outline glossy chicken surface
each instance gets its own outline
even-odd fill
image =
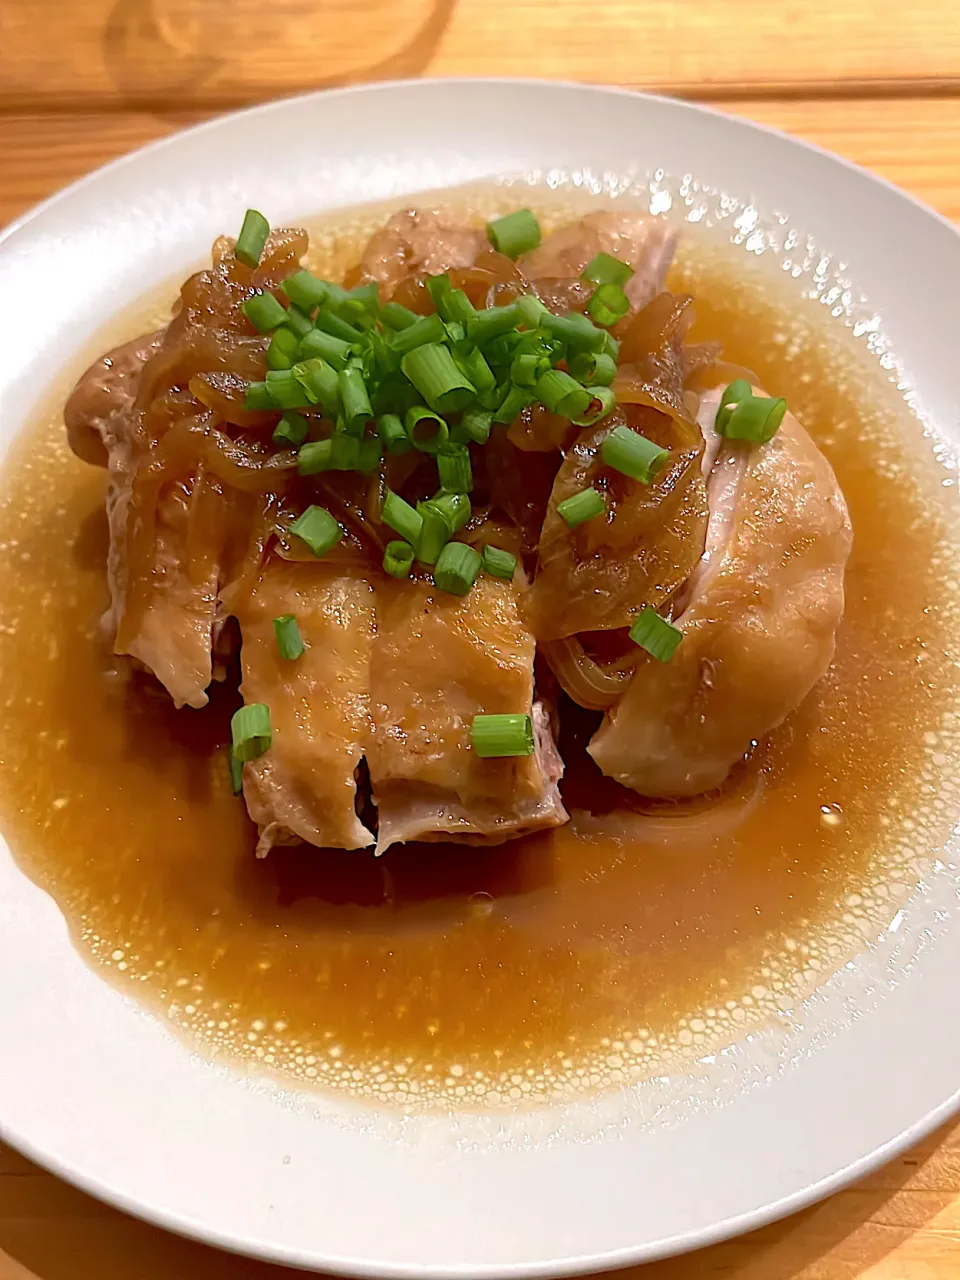
[[[225,237],[215,244],[212,267],[190,278],[168,328],[108,353],[83,376],[65,410],[69,441],[81,459],[108,468],[110,630],[115,648],[155,674],[177,706],[202,708],[212,679],[237,679],[244,701],[269,706],[274,737],[267,753],[243,766],[243,797],[260,834],[258,854],[290,842],[357,850],[416,840],[496,843],[566,822],[555,730],[567,704],[554,688],[537,688],[549,666],[568,698],[606,714],[588,749],[604,773],[645,796],[686,796],[717,788],[740,758],[803,699],[828,667],[843,606],[843,572],[851,537],[845,505],[827,461],[791,415],[768,445],[723,440],[714,429],[722,373],[717,346],[695,347],[686,339],[696,300],[664,290],[678,232],[665,222],[632,211],[600,210],[555,230],[515,262],[492,250],[482,229],[444,209],[410,209],[394,215],[371,238],[345,283],[377,282],[382,303],[392,298],[423,314],[433,309],[425,278],[445,272],[479,310],[532,293],[557,312],[586,313],[593,286],[581,274],[601,251],[631,266],[627,313],[612,330],[619,344],[613,413],[584,428],[538,405],[494,426],[487,444],[473,446],[473,514],[459,539],[516,548],[520,563],[512,583],[482,574],[464,597],[445,593],[422,564],[398,581],[381,569],[384,544],[396,535],[382,521],[383,494],[392,488],[414,503],[430,494],[427,456],[385,457],[374,474],[297,475],[295,453],[270,443],[278,415],[244,407],[245,385],[265,377],[268,338],[254,332],[240,305],[298,270],[308,242],[301,231],[275,231],[257,268],[244,266]],[[470,744],[474,716],[523,713],[532,720],[536,748],[524,758],[481,759]],[[668,452],[651,483],[639,482],[604,462],[602,444],[615,427],[638,433]],[[658,662],[628,638],[628,629],[644,605],[671,619],[683,638],[670,662]],[[289,532],[296,515],[316,500],[333,512],[345,536],[319,561]],[[603,514],[570,528],[559,504],[590,486],[604,497]],[[306,649],[295,662],[280,656],[273,622],[294,614]],[[330,429],[318,410],[307,415],[312,440]]]

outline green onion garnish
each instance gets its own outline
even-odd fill
[[[235,255],[239,261],[252,268],[258,265],[270,231],[269,224],[264,216],[258,210],[248,209],[245,214],[241,230],[236,243]]]
[[[301,339],[311,331],[313,326],[309,316],[292,304],[286,310],[284,324],[289,328]]]
[[[309,429],[308,421],[300,414],[292,410],[285,413],[273,433],[273,440],[278,446],[298,449],[306,439]]]
[[[568,368],[571,376],[586,386],[609,386],[616,376],[617,366],[615,358],[605,352],[597,352],[581,351],[570,358]]]
[[[440,448],[436,456],[441,487],[451,493],[469,493],[473,486],[473,481],[470,454],[467,446],[463,444],[450,443]]]
[[[603,513],[606,508],[603,496],[595,489],[591,487],[583,490],[561,502],[557,506],[557,511],[570,528],[575,528],[586,521]]]
[[[306,270],[301,270],[286,278],[280,286],[290,301],[308,313],[325,302],[329,296],[330,285]]]
[[[327,361],[336,370],[344,368],[352,353],[351,344],[320,330],[312,329],[302,338],[300,345],[300,359],[321,358]]]
[[[362,372],[358,368],[348,367],[339,372],[338,378],[344,427],[349,434],[362,435],[365,424],[374,416]]]
[[[409,451],[413,445],[398,414],[388,413],[377,418],[376,426],[378,434],[387,453],[391,455],[399,455]]]
[[[496,714],[492,715],[475,715],[471,727],[471,744],[476,754],[482,758],[516,757],[532,755],[534,748],[534,737],[531,716],[524,714]]]
[[[441,342],[446,337],[442,319],[434,313],[426,316],[418,317],[414,323],[393,336],[392,345],[395,352],[399,354],[406,354],[423,345]]]
[[[383,324],[392,330],[397,331],[405,330],[415,324],[419,318],[416,313],[396,302],[392,301],[385,304],[380,311],[380,318]]]
[[[452,352],[455,363],[469,383],[473,385],[480,396],[493,390],[496,385],[496,377],[480,350],[469,339],[457,343]]]
[[[578,314],[571,314],[564,316],[556,316],[546,310],[540,319],[540,326],[545,329],[554,337],[565,343],[574,351],[582,349],[596,351],[605,349],[606,337],[605,330],[597,327],[586,317]]]
[[[324,306],[319,309],[315,318],[314,324],[316,328],[352,345],[361,341],[363,336],[360,331],[328,307]]]
[[[278,647],[281,657],[286,660],[295,660],[302,656],[305,648],[296,618],[292,613],[274,618],[273,623]]]
[[[727,410],[731,411],[740,401],[750,398],[753,394],[751,384],[745,379],[735,379],[723,391],[718,407],[715,422],[718,432],[722,428],[722,418]]]
[[[427,453],[437,453],[448,441],[449,431],[446,421],[438,414],[423,406],[412,406],[405,415],[405,426],[408,437],[419,451]]]
[[[440,343],[432,343],[419,346],[406,354],[401,361],[402,371],[436,412],[455,412],[461,410],[476,397],[476,389],[464,376],[458,368],[448,348]]]
[[[416,557],[420,562],[431,565],[436,563],[443,548],[454,532],[451,523],[441,508],[434,502],[420,502],[417,507],[422,523],[419,537],[416,544]]]
[[[311,504],[290,527],[288,531],[302,540],[316,557],[322,557],[343,537],[343,529],[326,509]]]
[[[231,783],[231,788],[233,795],[237,796],[242,793],[243,767],[243,762],[238,759],[231,744],[227,749],[227,757]]]
[[[669,662],[682,639],[682,632],[662,617],[650,606],[644,605],[629,632],[630,639],[660,662]]]
[[[400,535],[405,540],[415,547],[419,539],[422,525],[422,517],[413,507],[392,490],[388,490],[383,502],[381,516],[383,523]]]
[[[437,509],[447,521],[453,534],[458,531],[467,524],[471,516],[472,510],[471,504],[468,496],[461,493],[448,493],[440,492],[429,500],[429,505]]]
[[[467,338],[474,343],[482,345],[497,337],[513,331],[521,320],[521,312],[517,303],[512,303],[505,306],[489,308],[478,312],[466,324]]]
[[[510,370],[510,377],[515,384],[531,389],[536,383],[540,376],[550,368],[550,361],[548,357],[531,352],[520,352],[514,357]]]
[[[449,324],[455,322],[464,323],[476,316],[476,310],[465,292],[461,289],[452,289],[448,288],[437,303],[437,310],[444,322]]]
[[[268,368],[276,370],[290,368],[297,361],[299,354],[300,340],[294,332],[284,324],[275,331],[272,338],[266,354],[266,361]]]
[[[383,455],[383,447],[379,437],[368,437],[359,441],[357,468],[363,475],[370,475],[376,470],[380,463]]]
[[[514,258],[537,247],[541,241],[541,231],[537,219],[529,209],[521,209],[488,223],[486,229],[489,241],[497,251],[510,258]]]
[[[482,569],[489,575],[509,581],[513,579],[517,565],[517,557],[506,550],[487,545],[482,548]]]
[[[254,295],[242,304],[242,310],[258,332],[269,332],[285,322],[287,318],[287,311],[276,299],[272,293],[267,292]]]
[[[265,380],[268,393],[277,408],[285,409],[310,407],[315,401],[300,383],[295,375],[294,369],[287,370],[268,370]]]
[[[602,349],[603,352],[608,355],[616,362],[619,358],[620,342],[607,331],[604,331],[604,343]]]
[[[272,736],[269,707],[261,703],[251,703],[243,706],[234,713],[231,722],[232,747],[235,758],[244,763],[249,762],[264,754],[271,744]]]
[[[550,369],[538,379],[534,389],[537,398],[550,410],[558,415],[572,419],[582,416],[590,406],[594,395],[568,374],[558,369]]]
[[[443,547],[436,562],[434,573],[434,582],[437,587],[453,595],[464,596],[470,591],[479,573],[481,565],[481,555],[471,546],[458,542],[448,542]]]
[[[630,309],[629,300],[619,284],[600,284],[592,296],[588,305],[588,311],[596,323],[606,328],[613,327]]]
[[[522,411],[531,403],[534,398],[533,392],[526,388],[511,383],[493,416],[493,421],[497,423],[509,424],[513,422]]]
[[[611,468],[644,484],[650,484],[669,459],[669,451],[627,427],[619,425],[614,427],[601,443],[600,451],[603,462]]]
[[[451,438],[456,438],[462,442],[461,437],[478,444],[485,444],[489,436],[493,420],[493,414],[487,410],[472,408],[465,411],[460,422],[451,433]]]
[[[591,261],[583,271],[581,278],[599,284],[611,284],[622,286],[634,275],[634,269],[626,263],[605,252],[600,252]]]
[[[360,450],[361,442],[355,437],[342,432],[326,440],[310,442],[303,445],[298,452],[297,465],[298,475],[307,476],[331,470],[350,471],[360,469]]]
[[[246,387],[243,405],[244,409],[251,412],[270,411],[276,411],[277,406],[272,397],[265,381],[249,382]]]
[[[616,395],[611,387],[603,386],[594,386],[589,389],[591,394],[591,403],[583,414],[570,418],[574,425],[581,426],[592,426],[608,415],[616,407]]]
[[[387,543],[383,556],[382,567],[387,574],[396,578],[406,578],[410,576],[414,559],[414,548],[405,541],[395,540]]]
[[[758,443],[766,443],[776,434],[787,411],[787,405],[785,400],[750,395],[736,403],[723,415],[717,414],[717,431],[728,439],[737,439]]]
[[[341,406],[339,381],[336,369],[318,356],[293,365],[291,372],[314,404],[319,404],[330,417],[334,417],[339,413]]]

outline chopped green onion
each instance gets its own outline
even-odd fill
[[[243,769],[243,762],[238,759],[231,744],[227,749],[227,757],[231,783],[231,788],[233,795],[237,796],[242,793]]]
[[[264,754],[271,745],[272,733],[269,708],[263,703],[251,703],[243,706],[236,711],[231,720],[232,749],[236,758],[243,763],[249,762]]]
[[[383,447],[379,438],[374,436],[365,438],[359,441],[357,468],[363,475],[370,475],[376,470],[380,463],[383,455]]]
[[[517,557],[506,550],[487,545],[482,548],[482,567],[485,572],[492,576],[509,581],[513,579],[517,565]]]
[[[385,304],[380,311],[380,318],[383,324],[392,330],[397,331],[405,330],[415,324],[419,317],[416,313],[396,302],[392,301]]]
[[[591,393],[591,403],[583,414],[570,418],[574,425],[581,426],[592,426],[608,415],[616,407],[616,396],[612,388],[604,386],[594,386],[589,389]]]
[[[422,517],[413,507],[392,490],[387,490],[382,507],[381,516],[383,523],[400,535],[405,540],[415,547],[419,539],[422,526]]]
[[[479,311],[466,323],[467,337],[476,344],[483,344],[496,337],[508,333],[516,328],[521,318],[521,313],[517,302],[500,307],[494,307]]]
[[[311,312],[317,307],[325,303],[329,296],[330,285],[307,270],[300,270],[284,280],[280,287],[291,301],[305,312]]]
[[[236,243],[235,255],[239,261],[249,267],[254,268],[258,265],[270,231],[269,224],[264,216],[258,210],[248,209],[245,214],[241,230]]]
[[[306,443],[298,451],[298,473],[303,476],[311,475],[331,470],[350,471],[359,469],[361,442],[353,436],[340,433],[328,439]]]
[[[422,523],[419,537],[416,544],[416,557],[420,562],[431,565],[436,563],[443,548],[454,532],[451,523],[442,509],[432,502],[420,502],[417,507]]]
[[[262,333],[269,332],[285,322],[287,315],[287,311],[276,299],[272,293],[264,292],[252,296],[243,303],[241,309],[256,329]]]
[[[383,443],[386,452],[391,455],[399,455],[409,451],[413,445],[398,414],[388,413],[377,418],[376,426],[378,435]]]
[[[306,439],[309,429],[309,425],[306,419],[300,414],[294,411],[288,411],[282,417],[272,436],[273,440],[278,446],[298,449]]]
[[[457,532],[467,524],[470,519],[472,511],[471,503],[467,494],[457,493],[445,493],[441,492],[429,500],[429,505],[437,509],[447,521],[453,533]]]
[[[475,408],[471,408],[465,411],[460,422],[451,432],[451,438],[457,438],[459,442],[463,442],[460,437],[478,444],[485,444],[489,436],[493,420],[493,414],[487,410]]]
[[[343,419],[346,431],[350,434],[361,435],[365,424],[373,415],[367,390],[363,375],[358,368],[348,367],[339,372],[338,381],[342,405]]]
[[[447,342],[452,348],[466,340],[466,327],[465,323],[457,321],[448,322],[444,321],[444,328]]]
[[[727,409],[731,411],[740,401],[750,398],[753,394],[751,384],[745,379],[735,379],[723,391],[716,415],[717,430],[722,416]]]
[[[441,342],[446,337],[442,320],[437,314],[433,313],[429,315],[420,317],[411,325],[394,335],[392,345],[395,352],[399,354],[406,354],[423,345]]]
[[[570,528],[575,528],[586,521],[603,513],[606,509],[604,498],[597,490],[591,487],[583,490],[561,502],[557,506],[557,511]]]
[[[437,453],[449,440],[449,430],[446,422],[441,416],[424,406],[413,406],[405,413],[405,429],[412,443],[420,451],[426,453]]]
[[[387,543],[384,553],[382,564],[384,571],[391,576],[397,578],[406,578],[410,576],[414,559],[414,548],[406,541],[393,540]]]
[[[249,382],[246,387],[243,405],[244,409],[251,412],[270,411],[276,411],[277,406],[270,393],[265,381]]]
[[[476,315],[476,310],[465,292],[461,289],[454,289],[448,288],[441,296],[436,304],[438,312],[444,322],[449,324],[455,322],[465,323]]]
[[[282,658],[291,661],[298,659],[304,653],[305,648],[296,618],[293,614],[286,614],[273,619],[273,624],[279,651]]]
[[[680,643],[682,638],[682,632],[661,616],[650,606],[644,605],[629,631],[629,637],[636,644],[661,662],[669,662]]]
[[[521,352],[514,357],[510,370],[510,377],[515,384],[531,389],[536,383],[540,376],[550,368],[550,359],[532,352]]]
[[[302,339],[312,330],[313,326],[309,316],[292,304],[286,309],[284,324]]]
[[[479,573],[481,565],[481,556],[472,546],[458,542],[447,542],[439,554],[434,571],[434,581],[436,586],[450,594],[461,596],[466,595],[472,587]]]
[[[272,338],[266,354],[266,361],[268,368],[276,370],[290,368],[298,359],[300,344],[300,340],[294,332],[284,324],[276,330]]]
[[[554,337],[565,343],[573,350],[583,349],[596,351],[603,350],[605,342],[605,330],[597,327],[585,316],[578,314],[569,314],[565,316],[557,316],[546,310],[541,319],[541,327],[545,329]]]
[[[604,343],[601,349],[603,353],[609,355],[615,362],[619,359],[620,342],[607,331],[604,331]]]
[[[339,382],[336,370],[319,356],[301,362],[293,366],[291,371],[294,377],[314,403],[319,404],[329,416],[334,417],[338,414],[341,406]]]
[[[463,444],[451,443],[441,447],[436,456],[439,476],[441,486],[450,493],[469,493],[473,486],[473,481],[470,454],[467,446]]]
[[[437,313],[441,313],[440,302],[451,290],[450,274],[444,273],[437,275],[425,277],[424,282],[426,289],[430,295]],[[441,314],[441,320],[445,318]]]
[[[491,366],[507,365],[513,360],[514,356],[520,349],[523,342],[524,336],[520,331],[514,329],[509,332],[495,337],[485,344],[483,351],[485,358]]]
[[[572,420],[583,415],[589,408],[594,395],[568,374],[558,369],[550,369],[539,378],[535,386],[536,397],[552,412]]]
[[[716,417],[716,431],[727,438],[744,440],[755,443],[766,443],[776,434],[787,412],[786,400],[754,396],[746,380],[735,380],[724,393]]]
[[[617,370],[616,360],[605,352],[580,351],[567,362],[570,375],[586,386],[609,386],[614,380]]]
[[[333,301],[334,308],[340,310],[344,307],[351,309],[355,315],[357,308],[368,314],[379,312],[380,307],[379,294],[379,284],[375,281],[368,281],[349,290],[342,301]]]
[[[314,402],[312,397],[299,382],[292,368],[287,370],[268,370],[265,379],[267,390],[276,407],[286,410],[310,407]]]
[[[543,315],[549,310],[536,295],[528,294],[518,299],[516,305],[523,322],[529,330],[535,330],[540,326]]]
[[[531,716],[524,714],[474,715],[471,727],[471,744],[475,753],[482,758],[495,758],[529,756],[534,752],[534,737]]]
[[[476,397],[476,389],[464,376],[458,368],[448,348],[440,343],[432,343],[419,346],[405,355],[401,362],[402,371],[413,384],[431,407],[438,412],[455,412],[461,410]]]
[[[521,209],[488,223],[486,229],[489,241],[497,251],[513,259],[537,247],[541,241],[541,231],[537,219],[529,209]]]
[[[669,457],[669,451],[627,427],[618,424],[605,438],[600,447],[601,458],[607,466],[644,484],[649,484],[663,468]]]
[[[311,329],[302,339],[300,345],[300,358],[305,359],[319,357],[325,360],[336,370],[344,368],[352,352],[351,344],[318,329]]]
[[[588,311],[596,323],[606,328],[613,327],[630,309],[629,300],[619,284],[599,284],[588,304]]]
[[[582,273],[581,278],[599,285],[610,284],[621,286],[625,285],[634,274],[634,269],[626,263],[605,252],[600,252],[591,261]]]
[[[330,550],[343,536],[343,530],[327,509],[311,504],[290,527],[289,531],[305,543],[315,556],[320,557]]]
[[[533,400],[533,393],[526,388],[510,383],[506,394],[493,416],[493,421],[498,423],[511,424],[517,417]]]
[[[362,340],[363,335],[360,331],[328,307],[324,306],[319,309],[315,318],[314,324],[316,328],[347,343],[352,345]]]
[[[475,388],[479,396],[492,391],[496,385],[496,377],[480,350],[468,340],[456,344],[452,352],[455,363],[464,376]]]

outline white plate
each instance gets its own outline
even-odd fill
[[[85,1189],[158,1223],[227,1247],[303,1267],[388,1275],[536,1275],[626,1264],[714,1241],[800,1207],[868,1170],[939,1123],[956,1106],[960,1066],[958,881],[947,855],[927,875],[894,928],[787,1020],[693,1071],[598,1100],[525,1113],[408,1117],[242,1081],[195,1058],[156,1021],[102,983],[73,950],[59,912],[0,849],[0,1112],[3,1137]],[[0,246],[0,428],[4,448],[52,379],[123,305],[202,259],[216,233],[237,226],[248,202],[267,206],[274,220],[487,176],[533,170],[587,170],[596,176],[665,169],[788,217],[847,263],[847,275],[871,300],[931,420],[957,435],[956,365],[960,342],[960,240],[949,225],[904,195],[835,158],[765,130],[693,106],[607,90],[539,83],[446,81],[374,86],[304,97],[217,120],[113,164],[43,205],[6,233]]]

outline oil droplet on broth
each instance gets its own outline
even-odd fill
[[[669,283],[698,297],[695,338],[721,338],[728,359],[753,369],[767,389],[782,393],[828,454],[848,500],[856,534],[835,665],[823,683],[731,782],[731,796],[762,794],[714,821],[693,806],[672,825],[636,825],[636,804],[595,772],[582,751],[590,720],[567,713],[563,732],[571,826],[491,851],[432,845],[395,850],[382,858],[290,847],[255,861],[251,826],[231,792],[222,756],[233,695],[220,688],[205,712],[176,712],[149,682],[112,663],[94,624],[105,606],[103,477],[68,454],[58,411],[8,461],[0,511],[0,662],[16,674],[2,709],[0,819],[20,863],[59,902],[82,952],[204,1050],[237,1065],[411,1106],[501,1104],[587,1092],[669,1070],[732,1040],[791,1005],[891,923],[916,880],[916,865],[942,844],[956,809],[959,709],[947,650],[957,635],[956,522],[937,464],[916,449],[917,423],[836,322],[787,298],[775,271],[752,271],[708,234],[689,231]],[[384,213],[363,211],[315,227],[313,263],[324,274],[343,273]],[[516,193],[493,188],[462,196],[478,220],[516,204]],[[524,200],[554,224],[572,212],[568,198],[524,188]],[[21,618],[52,643],[55,660],[22,643]],[[104,344],[145,328],[143,312]]]

